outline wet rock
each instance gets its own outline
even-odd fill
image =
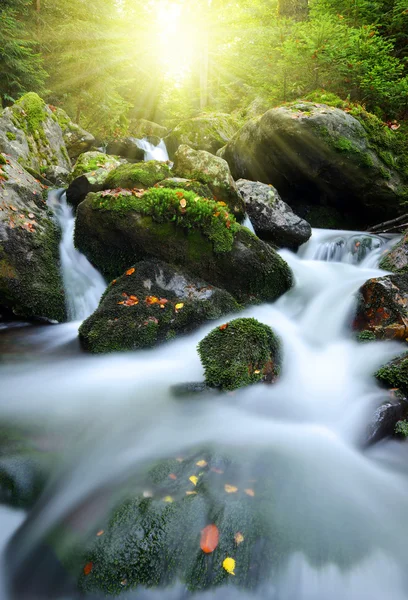
[[[107,154],[116,155],[126,158],[130,160],[139,161],[144,161],[144,149],[139,148],[137,139],[133,137],[123,137],[123,138],[112,140],[107,146]]]
[[[70,172],[62,167],[56,166],[50,166],[45,172],[45,177],[54,185],[58,187],[65,187],[70,179]]]
[[[214,393],[215,390],[207,385],[205,382],[192,382],[188,383],[184,383],[173,385],[171,388],[171,392],[175,398],[186,399],[190,398],[195,397],[204,393]]]
[[[408,275],[392,275],[379,278],[370,279],[360,288],[357,298],[357,309],[353,324],[354,331],[372,332],[376,339],[385,339],[406,340],[408,336]]]
[[[289,289],[292,284],[292,275],[288,266],[276,252],[246,229],[237,224],[233,216],[229,215],[226,208],[213,200],[203,199],[192,192],[162,188],[153,188],[146,191],[125,191],[114,193],[104,192],[89,195],[78,207],[75,234],[75,244],[105,276],[111,279],[122,273],[136,261],[154,257],[160,260],[183,267],[186,272],[199,277],[216,287],[224,288],[241,302],[272,301]]]
[[[12,158],[6,159],[0,153],[0,305],[2,309],[8,310],[17,316],[27,318],[44,318],[63,322],[66,317],[63,287],[59,266],[59,230],[50,216],[42,197],[42,189],[39,183]]]
[[[296,250],[311,237],[312,232],[311,227],[306,221],[296,215],[292,210],[280,197],[276,189],[270,185],[241,179],[236,182],[239,191],[244,200],[247,212],[257,236],[264,240],[272,242],[277,246]]]
[[[286,202],[295,207],[299,200],[308,203],[334,207],[342,213],[354,215],[363,225],[393,217],[404,211],[403,202],[407,192],[407,180],[404,170],[405,159],[397,133],[389,130],[383,123],[360,107],[356,107],[350,112],[318,103],[298,101],[268,111],[260,117],[246,123],[228,144],[222,154],[229,164],[234,179],[244,178],[273,184]]]
[[[71,182],[67,190],[67,200],[72,206],[77,207],[79,203],[83,201],[89,193],[94,192],[101,191],[110,172],[120,165],[121,161],[116,157],[93,151],[79,155],[71,176]]]
[[[183,145],[178,148],[174,158],[174,172],[179,177],[196,180],[208,186],[217,200],[225,202],[238,220],[243,218],[245,211],[244,203],[230,172],[228,165],[224,160],[205,151],[196,151],[185,145]]]
[[[408,416],[408,401],[406,397],[401,394],[394,394],[391,398],[390,394],[390,400],[384,403],[378,408],[370,425],[366,442],[368,446],[376,443],[388,437],[394,437],[396,434],[396,427],[398,422],[404,419]]]
[[[254,383],[263,382],[271,383],[275,381],[279,373],[281,357],[280,341],[271,328],[251,318],[240,318],[224,324],[210,332],[198,345],[198,350],[205,373],[205,381],[211,387],[216,387],[225,390],[234,390]]]
[[[132,350],[154,346],[161,342],[172,339],[197,327],[207,320],[216,319],[227,313],[237,311],[239,306],[232,296],[226,292],[210,285],[204,281],[184,274],[181,270],[160,261],[149,260],[138,263],[110,285],[105,293],[97,310],[81,326],[79,333],[81,342],[85,349],[92,352],[106,352]]]
[[[165,127],[154,122],[144,119],[137,119],[131,121],[130,128],[129,128],[133,137],[140,139],[146,138],[150,143],[154,143],[154,145],[157,145],[163,137],[164,138],[168,133],[168,129]],[[157,140],[157,144],[155,143]]]
[[[404,234],[401,240],[382,258],[379,266],[383,269],[395,273],[408,273],[408,229]]]
[[[49,167],[58,166],[66,170],[71,171],[71,164],[61,128],[54,113],[36,93],[28,93],[12,106],[5,109],[0,113],[0,150],[13,158],[26,168],[37,174]]]
[[[187,145],[196,150],[203,150],[214,154],[229,141],[239,129],[240,123],[238,119],[232,115],[220,113],[212,113],[203,115],[186,120],[177,125],[165,139],[165,141],[170,157],[173,158],[180,145]]]
[[[97,141],[94,136],[72,121],[66,112],[62,109],[53,107],[53,111],[58,123],[61,128],[64,140],[70,159],[74,160],[81,154],[91,149]]]

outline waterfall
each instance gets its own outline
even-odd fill
[[[75,216],[72,208],[67,204],[65,190],[51,190],[48,197],[48,204],[53,211],[61,228],[60,257],[62,274],[65,292],[68,317],[70,321],[82,321],[94,312],[106,287],[106,283],[100,274],[91,264],[85,256],[74,247],[74,238]]]
[[[152,160],[156,160],[162,162],[170,161],[167,150],[166,145],[163,139],[160,142],[156,147],[146,139],[136,139],[137,146],[145,152],[144,160],[147,161]]]
[[[248,214],[246,212],[244,220],[242,223],[242,226],[246,227],[248,229],[255,235],[256,235],[253,225]]]

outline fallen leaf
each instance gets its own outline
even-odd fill
[[[185,460],[181,457],[177,457],[176,460],[177,462],[181,463]]]
[[[170,475],[169,473],[169,478],[172,480],[177,480],[177,475],[173,473],[171,473]]]
[[[225,484],[224,488],[227,493],[236,493],[238,490],[238,488],[234,486],[227,484]]]
[[[219,200],[218,205],[226,207],[224,206],[228,206],[227,205],[225,202],[221,201],[220,201]]]
[[[126,303],[123,301],[121,301],[116,304],[120,305],[124,305]]]
[[[99,530],[101,531],[98,531],[96,535],[98,536],[96,537],[99,537],[103,535],[104,534],[104,530]]]
[[[204,460],[201,460],[197,462],[196,465],[200,467],[206,467],[208,463]]]
[[[261,371],[258,369],[254,371],[254,374],[260,374]]]
[[[223,567],[229,574],[234,575],[235,575],[234,571],[235,567],[236,564],[234,559],[230,557],[228,557],[223,561],[222,565]]]
[[[212,466],[211,471],[217,474],[223,474],[224,472],[223,470],[213,467]]]
[[[184,306],[184,303],[179,303],[175,305],[175,309],[177,310],[181,310]]]
[[[218,529],[216,525],[212,524],[204,528],[201,532],[200,548],[206,553],[212,553],[218,545],[219,541],[219,533]]]
[[[214,212],[214,217],[218,217],[220,214],[220,213],[218,210],[215,214]]]
[[[195,491],[186,491],[186,495],[188,496],[193,495],[197,495],[197,492]]]
[[[244,490],[247,495],[253,497],[255,497],[255,493],[253,489],[249,488],[248,488]]]
[[[111,283],[112,285],[116,284],[117,280],[115,278]]]
[[[163,501],[167,503],[173,503],[173,498],[170,496],[165,496],[167,497],[163,498]]]
[[[168,300],[164,298],[161,298],[159,301],[160,304],[163,305],[168,303]]]
[[[187,203],[185,199],[184,198],[180,200],[180,206],[183,208],[185,208]]]
[[[238,546],[240,544],[244,541],[244,537],[242,533],[238,532],[237,532],[234,537],[235,542]]]
[[[159,303],[159,299],[157,297],[153,296],[147,296],[145,300],[146,304],[150,305],[157,304]]]
[[[219,328],[220,331],[223,331],[227,329],[229,324],[230,323],[226,323],[222,325]]]
[[[135,268],[130,268],[130,269],[126,271],[126,275],[129,276],[130,276],[135,272]]]
[[[92,562],[88,562],[85,566],[83,570],[83,571],[86,576],[90,574],[93,568],[93,564]]]
[[[126,579],[124,579],[120,582],[121,586],[126,586],[128,582],[128,580]]]
[[[198,477],[196,476],[190,476],[189,479],[193,484],[195,486],[196,486],[198,481]]]
[[[176,196],[179,198],[183,198],[184,195],[183,192],[176,192]]]

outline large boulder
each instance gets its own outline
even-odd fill
[[[388,252],[384,255],[380,262],[380,268],[395,273],[403,274],[404,273],[408,273],[408,229],[399,242]]]
[[[130,189],[145,189],[153,186],[157,183],[171,176],[171,170],[167,164],[159,161],[152,160],[152,161],[143,162],[131,164],[122,164],[110,172],[104,183],[104,189],[115,189],[119,188]]]
[[[275,188],[271,185],[241,179],[236,182],[239,191],[244,200],[247,212],[255,231],[256,235],[262,239],[272,242],[277,246],[297,250],[299,246],[308,241],[312,233],[311,226],[303,219],[297,216],[287,204],[283,202]]]
[[[154,122],[144,119],[138,119],[131,122],[129,129],[133,137],[140,139],[153,137],[161,139],[165,137],[168,133],[168,129],[165,127]]]
[[[207,320],[218,318],[229,312],[237,311],[239,306],[232,296],[225,291],[216,288],[199,279],[186,275],[179,269],[157,260],[147,260],[136,264],[118,279],[112,282],[105,293],[97,309],[81,326],[79,334],[83,347],[92,352],[105,352],[131,350],[149,347],[187,332],[197,327]]]
[[[50,107],[54,114],[61,129],[69,157],[74,160],[81,154],[92,148],[96,142],[95,137],[78,125],[74,123],[63,109],[54,107]]]
[[[215,199],[208,185],[195,180],[188,179],[177,177],[171,177],[173,178],[168,178],[156,184],[155,183],[155,187],[167,188],[172,189],[180,189],[193,192],[198,195],[204,198]]]
[[[392,275],[383,277],[370,279],[360,288],[357,298],[357,308],[353,326],[356,331],[365,332],[366,337],[371,336],[376,339],[385,339],[406,340],[408,336],[408,275]]]
[[[192,192],[162,188],[153,188],[146,191],[107,191],[90,195],[78,206],[75,234],[75,244],[105,276],[112,279],[125,271],[129,266],[137,261],[152,257],[184,267],[186,271],[228,291],[240,301],[263,300],[272,302],[292,286],[292,275],[288,266],[274,250],[236,222],[234,218],[221,203],[201,198]]]
[[[2,309],[22,318],[44,318],[62,322],[66,317],[63,286],[59,268],[59,230],[51,219],[44,204],[41,185],[11,157],[7,159],[0,153],[0,305]]]
[[[57,166],[70,171],[71,165],[61,128],[54,113],[36,93],[28,93],[12,106],[5,109],[0,113],[0,151],[9,155],[27,169],[36,173],[40,173],[50,167]]]
[[[252,318],[240,318],[224,324],[210,332],[198,345],[198,350],[205,372],[205,380],[207,385],[225,390],[233,390],[247,385],[264,381],[271,383],[277,378],[279,372],[281,359],[280,350],[280,342],[270,327],[263,324]]]
[[[402,149],[398,132],[391,131],[374,116],[357,107],[349,112],[322,104],[300,101],[269,110],[263,115],[248,122],[234,137],[221,154],[230,165],[234,179],[244,178],[274,184],[285,201],[294,207],[299,202],[333,206],[342,212],[355,215],[361,224],[380,221],[401,213],[403,201],[407,194],[407,161]]]
[[[72,206],[77,207],[79,203],[84,200],[88,193],[102,190],[109,173],[121,164],[121,161],[116,157],[108,155],[95,151],[91,151],[80,155],[74,167],[71,177],[71,182],[67,190],[67,200]]]
[[[178,149],[174,158],[174,172],[178,177],[192,179],[208,185],[214,197],[219,201],[225,202],[238,220],[243,218],[245,211],[244,203],[230,172],[228,165],[223,159],[215,156],[205,151],[197,151],[186,145],[182,145]]]
[[[143,149],[139,147],[138,143],[138,139],[131,137],[124,137],[113,140],[108,143],[106,150],[108,154],[121,156],[130,160],[143,161],[145,153]]]
[[[170,157],[174,157],[177,150],[181,145],[187,145],[196,150],[204,150],[214,154],[230,140],[238,130],[240,126],[239,120],[235,117],[231,115],[222,113],[215,113],[211,114],[205,114],[200,116],[185,120],[178,124],[165,139],[166,144]]]

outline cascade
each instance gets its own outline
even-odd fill
[[[164,140],[161,140],[159,144],[156,146],[151,143],[146,139],[136,139],[137,146],[145,152],[144,160],[147,161],[151,160],[155,160],[165,162],[169,160],[167,149]]]

